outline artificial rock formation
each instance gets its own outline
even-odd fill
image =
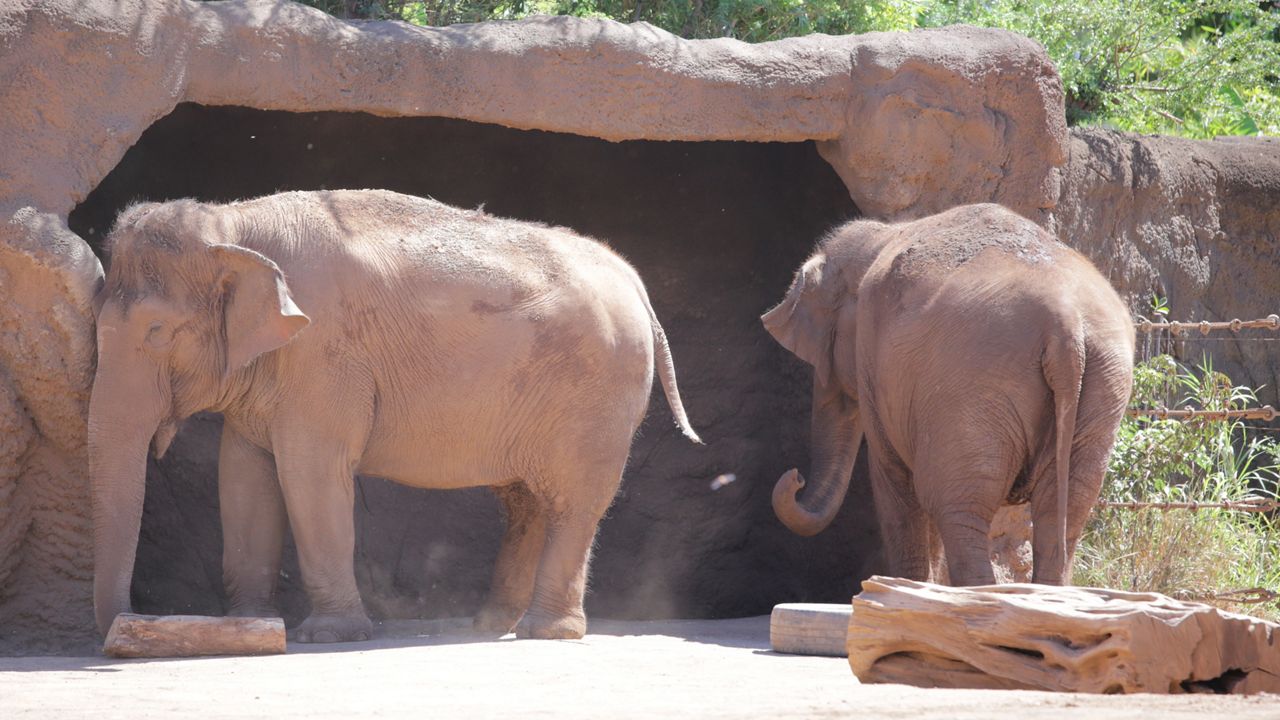
[[[1066,143],[1059,78],[1040,47],[1013,34],[971,28],[848,37],[813,36],[755,46],[729,40],[683,41],[648,25],[564,18],[427,29],[396,23],[348,23],[293,3],[276,1],[201,3],[184,0],[20,0],[0,8],[0,134],[0,362],[0,582],[0,651],[51,651],[91,634],[88,587],[91,562],[84,420],[94,358],[91,299],[103,273],[90,245],[68,229],[68,217],[150,127],[182,103],[294,111],[357,111],[380,116],[434,116],[598,138],[662,140],[815,141],[862,213],[887,218],[922,216],[960,202],[996,200],[1042,220],[1055,204]],[[707,461],[685,460],[697,477],[732,470],[751,476],[755,468],[719,468]],[[796,236],[797,247],[810,243],[821,227]],[[741,540],[726,536],[711,544],[739,548]],[[656,606],[671,607],[671,599],[653,598]],[[375,567],[367,580],[382,582]]]
[[[1044,690],[1101,693],[1171,693],[1208,692],[1247,694],[1280,691],[1280,625],[1220,611],[1207,605],[1180,602],[1158,594],[1021,584],[958,588],[877,576],[863,582],[863,592],[854,598],[848,629],[847,650],[851,668],[860,681],[899,683],[928,687]]]
[[[792,141],[819,140],[864,213],[881,217],[921,216],[964,202],[996,200],[1031,216],[1054,206],[1066,139],[1060,82],[1042,47],[1010,33],[970,28],[839,37],[813,36],[757,45],[728,40],[684,41],[652,26],[560,17],[427,29],[393,22],[349,23],[290,2],[86,2],[29,0],[9,6],[1,19],[6,106],[18,109],[0,131],[11,150],[10,165],[24,170],[0,176],[0,199],[64,216],[109,171],[146,127],[182,102],[295,111],[346,110],[385,116],[439,116],[610,139]],[[75,82],[90,75],[99,82]]]
[[[1220,138],[1214,141],[1128,134],[1096,129],[1078,129],[1071,132],[1068,160],[1053,223],[1060,238],[1089,256],[1138,313],[1146,311],[1153,294],[1166,298],[1174,320],[1219,320],[1263,318],[1280,310],[1280,138]],[[1230,333],[1215,333],[1207,343],[1194,334],[1177,348],[1189,361],[1199,361],[1203,352],[1213,356],[1216,367],[1227,372],[1236,382],[1263,388],[1259,399],[1274,406],[1280,399],[1280,356],[1273,343],[1237,342]],[[1276,333],[1245,331],[1240,336],[1276,339]]]

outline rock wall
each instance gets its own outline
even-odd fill
[[[540,167],[568,157],[589,164],[591,176],[500,172],[504,157],[468,157],[465,144],[448,161],[458,187],[484,188],[456,198],[503,213],[563,222],[614,240],[640,265],[666,316],[694,330],[689,342],[672,333],[695,418],[721,438],[714,457],[671,444],[665,423],[650,421],[638,444],[627,491],[601,535],[596,587],[616,587],[616,602],[598,594],[597,607],[625,616],[759,612],[775,599],[847,593],[850,580],[876,552],[864,517],[820,546],[792,543],[779,553],[762,552],[774,539],[765,490],[779,468],[802,457],[804,370],[758,334],[753,316],[776,298],[792,268],[826,225],[856,212],[887,218],[922,216],[960,202],[996,200],[1043,221],[1057,199],[1066,146],[1059,78],[1039,46],[1006,32],[966,29],[844,37],[814,36],[752,46],[731,40],[683,41],[651,26],[566,18],[429,29],[394,23],[347,23],[293,3],[275,1],[200,3],[183,0],[16,0],[0,10],[0,307],[0,520],[0,653],[67,648],[92,636],[88,586],[91,573],[84,418],[94,359],[91,299],[103,273],[91,249],[120,205],[143,194],[244,196],[278,188],[269,181],[299,131],[255,145],[248,165],[221,164],[216,150],[194,170],[209,183],[146,188],[102,182],[116,165],[145,179],[183,165],[184,148],[140,169],[125,157],[145,131],[184,103],[302,112],[360,112],[387,117],[437,117],[578,135],[611,152],[574,154],[566,134],[532,158],[525,140],[513,153]],[[172,459],[152,464],[135,596],[142,607],[216,610],[217,563],[208,442],[218,421],[198,417]],[[428,584],[447,571],[456,587],[475,589],[488,569],[455,547],[474,546],[475,558],[491,551],[496,521],[444,522],[416,541],[400,508],[420,502],[479,507],[475,518],[491,510],[483,494],[412,500],[381,484],[362,483],[365,526],[391,536],[396,560],[366,564],[362,581],[380,614],[463,611],[478,590],[451,601]],[[668,171],[699,176],[694,184],[617,172],[633,150],[650,169],[663,153],[689,154]],[[330,183],[345,139],[327,143],[304,186]],[[688,197],[636,200],[632,180],[644,188],[689,187]],[[683,563],[648,567],[627,554],[635,546]],[[813,145],[704,147],[706,141],[809,142]],[[708,478],[727,471],[740,478],[710,498]],[[408,173],[403,145],[384,153],[387,165]],[[691,505],[688,523],[663,515],[682,501]],[[698,146],[611,144],[624,140],[684,141]],[[67,216],[97,188],[100,200],[81,205],[74,234]],[[390,186],[387,176],[349,177],[355,184]],[[711,367],[752,380],[740,388]],[[187,545],[190,527],[205,527],[204,539]],[[640,237],[646,223],[671,234]],[[749,578],[719,588],[723,577]]]
[[[1071,132],[1068,161],[1063,174],[1062,193],[1053,221],[1060,238],[1089,255],[1139,314],[1147,312],[1152,295],[1167,297],[1173,320],[1220,320],[1261,318],[1280,311],[1280,138],[1222,138],[1212,141],[1126,134],[1094,129],[1078,129]],[[1205,352],[1237,382],[1263,388],[1259,400],[1280,408],[1280,334],[1255,331],[1240,335],[1265,341],[1238,341],[1226,332],[1204,339],[1196,332],[1175,348],[1186,360],[1197,363]]]
[[[89,299],[102,270],[86,244],[66,228],[64,219],[26,206],[9,215],[0,227],[0,382],[0,652],[19,650],[41,653],[85,647],[86,630],[92,628],[91,597],[92,562],[87,485],[86,419],[95,345]],[[0,164],[0,173],[14,167]]]

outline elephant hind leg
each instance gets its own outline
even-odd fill
[[[997,459],[986,459],[980,453],[968,454],[962,462],[953,455],[940,462],[931,460],[920,464],[915,479],[922,503],[936,528],[944,550],[950,583],[957,586],[991,585],[995,583],[994,570],[991,563],[989,533],[992,520],[1009,485],[1005,478],[1008,474]]]
[[[1032,546],[1033,552],[1033,582],[1041,584],[1062,585],[1070,584],[1075,550],[1091,512],[1097,501],[1105,474],[1110,447],[1109,443],[1086,443],[1083,447],[1077,446],[1072,453],[1065,523],[1066,553],[1064,558],[1059,552],[1060,526],[1055,462],[1051,461],[1045,467],[1032,492],[1031,507],[1033,522]]]
[[[1070,457],[1066,515],[1066,557],[1059,557],[1059,513],[1057,490],[1056,459],[1047,456],[1042,471],[1033,486],[1032,499],[1033,534],[1033,581],[1045,584],[1070,584],[1071,568],[1077,544],[1102,488],[1112,447],[1128,401],[1130,368],[1127,358],[1111,361],[1090,355],[1086,367]]]
[[[516,630],[518,638],[579,639],[586,633],[586,618],[583,606],[591,552],[597,529],[620,483],[623,462],[612,463],[605,469],[581,473],[578,477],[556,478],[556,491],[543,494],[542,498],[546,512],[546,541],[542,551],[535,580],[532,602]]]
[[[492,489],[503,506],[506,528],[495,566],[489,596],[473,621],[474,628],[479,631],[501,635],[508,633],[514,628],[532,602],[536,573],[546,537],[546,514],[541,504],[523,481]]]
[[[984,507],[967,507],[963,505],[946,509],[938,520],[939,530],[947,560],[947,569],[950,583],[957,586],[993,585],[996,581],[991,562],[989,535],[991,519]]]

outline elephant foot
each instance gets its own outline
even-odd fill
[[[302,643],[331,643],[369,640],[372,636],[372,624],[368,617],[362,614],[354,615],[319,615],[313,614],[306,619],[296,628],[294,639]]]
[[[473,621],[473,630],[480,632],[501,636],[511,632],[524,614],[524,610],[498,605],[492,605],[486,604],[476,615]]]
[[[517,638],[540,639],[580,639],[584,636],[586,628],[586,617],[581,614],[573,614],[554,617],[543,616],[531,613],[527,613],[516,629]]]

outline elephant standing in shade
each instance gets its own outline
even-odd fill
[[[829,525],[843,501],[864,433],[867,441],[872,491],[891,574],[928,581],[944,550],[951,582],[962,586],[994,583],[988,545],[989,524],[1000,505],[1031,502],[1034,582],[1068,584],[1074,548],[1101,487],[1109,453],[1131,392],[1134,331],[1127,307],[1091,264],[1034,223],[996,204],[963,206],[923,219],[894,225],[858,220],[833,231],[799,270],[784,300],[761,319],[780,344],[813,366],[811,480],[808,484],[795,469],[784,474],[773,489],[774,512],[795,533],[811,536]]]
[[[698,442],[682,407],[669,347],[636,271],[601,244],[561,228],[495,218],[428,200],[380,191],[293,192],[225,205],[181,201],[133,206],[121,214],[108,240],[110,264],[97,311],[98,366],[90,402],[89,447],[94,527],[95,612],[101,632],[129,605],[130,583],[142,511],[147,444],[163,455],[181,420],[202,409],[221,412],[225,420],[219,459],[219,488],[224,538],[224,577],[234,615],[272,615],[286,520],[292,529],[312,610],[295,634],[301,642],[367,639],[371,628],[354,579],[353,475],[360,473],[432,489],[493,485],[508,519],[489,597],[474,622],[482,630],[542,638],[578,638],[586,631],[583,598],[590,551],[597,525],[617,492],[634,432],[646,413],[655,367],[677,423],[687,437]]]

